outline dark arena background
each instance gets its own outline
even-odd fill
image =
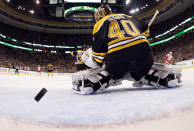
[[[65,131],[63,130],[73,131],[81,130],[88,131],[92,130],[109,131],[127,131],[131,130],[136,131],[194,131],[194,68],[194,0],[0,0],[0,131]],[[87,96],[74,94],[71,89],[72,85],[71,75],[78,71],[75,63],[76,59],[72,52],[92,47],[93,37],[92,33],[95,22],[94,13],[98,7],[104,4],[108,4],[111,8],[114,14],[124,14],[135,17],[148,24],[157,9],[159,13],[150,28],[150,35],[148,40],[153,51],[154,59],[156,63],[164,63],[164,57],[171,51],[175,61],[172,66],[178,66],[182,68],[182,86],[174,89],[157,89],[150,87],[145,87],[137,88],[132,86],[132,82],[124,81],[118,86],[111,87],[103,94]],[[38,103],[34,99],[35,95],[43,88],[47,88],[47,92]],[[53,73],[48,73],[48,64],[52,65]]]

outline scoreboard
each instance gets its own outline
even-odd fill
[[[76,22],[94,22],[94,15],[90,12],[76,12],[72,13],[72,14],[68,16],[68,20],[69,19]]]
[[[62,1],[64,1],[66,3],[102,3],[100,2],[106,3],[110,3],[115,4],[116,2],[116,0],[101,0],[103,1],[100,0],[49,0],[50,5],[51,4],[55,4],[62,3]]]
[[[64,2],[71,3],[101,3],[101,0],[64,0]]]
[[[78,7],[73,7],[68,9],[64,11],[64,15],[65,19],[66,19],[77,22],[94,22],[94,13],[96,9],[96,8],[91,7],[87,6],[76,6]]]

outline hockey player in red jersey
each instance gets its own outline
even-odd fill
[[[172,69],[165,66],[161,64],[154,64],[152,52],[147,39],[149,35],[149,29],[148,25],[141,21],[131,16],[128,16],[124,14],[113,14],[109,6],[107,5],[103,5],[95,11],[95,15],[96,23],[93,30],[93,34],[94,40],[91,48],[84,53],[82,57],[82,61],[88,66],[92,68],[92,69],[85,71],[76,73],[72,75],[73,85],[73,89],[76,93],[83,94],[101,93],[107,88],[112,85],[116,85],[125,79],[129,80],[134,81],[134,85],[138,86],[143,85],[149,85],[157,87],[174,87],[178,85],[178,80],[176,79],[181,77],[181,69]]]
[[[168,65],[171,65],[175,63],[175,60],[172,55],[172,52],[169,52],[164,58],[164,63]]]
[[[41,75],[42,67],[39,65],[38,64],[37,70],[39,77]]]

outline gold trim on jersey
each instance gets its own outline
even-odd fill
[[[142,33],[142,34],[146,34],[149,33],[149,27],[147,30]]]
[[[131,39],[130,37],[121,38],[116,40],[114,40],[108,43],[108,49],[115,48],[115,47],[123,45],[140,39],[145,39],[147,38],[143,35],[140,35]]]
[[[94,60],[99,63],[103,63],[103,60],[104,58],[107,54],[107,52],[101,53],[99,53],[92,51]]]
[[[94,57],[94,60],[99,63],[103,63],[103,60],[101,60],[97,58]]]
[[[85,64],[82,62],[75,62],[76,65],[81,64]]]
[[[142,33],[144,36],[149,37],[150,35],[150,33],[149,28],[144,32]]]
[[[122,37],[124,38],[117,39],[112,41],[108,43],[108,46],[113,44],[124,40],[131,39],[133,37]]]
[[[131,42],[127,44],[122,45],[109,49],[108,54],[122,49],[132,46],[138,44],[145,42],[149,44],[149,42],[145,39],[142,39],[138,40]]]
[[[150,33],[149,33],[144,36],[148,37],[150,36]]]
[[[106,56],[107,52],[102,53],[98,53],[93,51],[91,52],[95,55],[104,56]]]

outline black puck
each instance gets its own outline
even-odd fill
[[[38,103],[40,99],[46,94],[47,90],[48,89],[42,88],[38,94],[36,95],[34,99],[35,99]]]

